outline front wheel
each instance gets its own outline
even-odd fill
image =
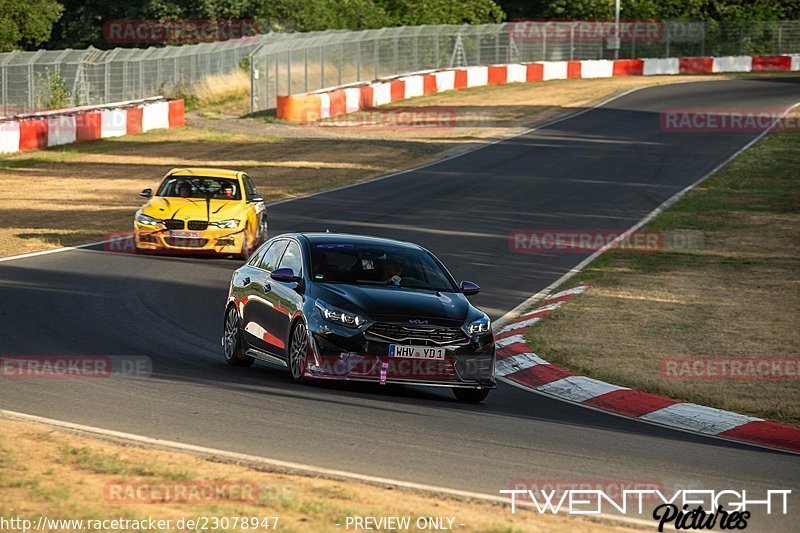
[[[255,360],[253,357],[247,356],[243,345],[239,317],[235,307],[229,306],[226,316],[222,341],[226,362],[231,366],[241,366],[248,367],[252,366]]]
[[[459,402],[470,403],[479,403],[485,400],[489,396],[490,389],[479,389],[459,388],[453,387],[452,391],[455,397]]]
[[[304,377],[307,364],[309,345],[308,333],[305,324],[300,320],[292,330],[289,349],[289,365],[293,381],[298,383],[302,383],[306,381]]]
[[[253,248],[249,245],[248,240],[248,235],[250,232],[249,226],[243,231],[243,236],[241,250],[235,257],[240,260],[246,261],[250,257]]]

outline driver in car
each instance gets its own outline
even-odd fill
[[[177,192],[180,197],[184,198],[188,198],[191,193],[191,186],[187,182],[183,181],[178,184]]]
[[[227,183],[226,183],[224,184],[223,184],[220,190],[222,196],[226,197],[227,198],[231,198],[233,195],[233,188],[231,184]]]
[[[396,259],[390,258],[385,261],[383,266],[384,274],[384,279],[386,279],[386,283],[395,286],[400,286],[402,270],[402,265]]]

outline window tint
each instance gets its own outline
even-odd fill
[[[273,244],[264,244],[251,256],[247,263],[248,265],[253,266],[259,266],[260,261],[264,254]]]
[[[302,258],[300,248],[296,242],[292,241],[288,246],[280,264],[280,268],[291,268],[296,276],[302,276]]]
[[[272,244],[268,250],[264,254],[259,264],[259,267],[266,270],[271,271],[275,270],[277,268],[277,264],[287,245],[287,240],[279,240]]]
[[[240,200],[242,197],[237,180],[224,178],[212,177],[184,176],[171,176],[166,178],[155,195],[162,197],[178,197],[198,199],[204,199],[208,198],[215,199]]]

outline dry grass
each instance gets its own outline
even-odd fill
[[[566,516],[534,515],[532,511],[513,515],[507,505],[461,501],[404,490],[379,487],[353,482],[346,483],[318,478],[258,471],[241,466],[217,463],[186,454],[127,447],[55,430],[39,424],[0,419],[0,517],[36,519],[41,515],[53,519],[112,519],[121,517],[133,520],[150,518],[178,520],[183,517],[279,517],[278,531],[342,531],[347,516],[419,516],[454,517],[458,531],[503,532],[566,532],[587,528],[600,533],[631,530]],[[228,501],[175,503],[134,501],[123,503],[106,501],[104,493],[105,486],[121,482],[144,482],[153,486],[183,486],[187,483],[201,482],[206,486],[228,483],[234,486],[255,487],[252,498],[235,497]],[[231,526],[224,531],[245,531]]]
[[[602,80],[570,80],[468,89],[413,99],[401,105],[405,108],[445,110],[456,118],[440,127],[375,127],[305,126],[271,122],[257,118],[245,119],[233,118],[209,119],[208,116],[227,116],[237,106],[241,106],[242,74],[210,79],[197,95],[205,102],[203,115],[190,114],[188,127],[100,141],[75,144],[42,151],[0,155],[0,174],[5,192],[0,201],[0,257],[103,239],[104,234],[132,228],[132,215],[142,201],[137,194],[142,188],[155,186],[166,171],[180,165],[224,166],[248,171],[265,197],[272,200],[299,195],[365,179],[426,162],[478,142],[519,132],[526,126],[636,86],[704,79],[708,77],[637,77]],[[400,104],[374,111],[377,122],[390,123]],[[358,123],[363,113],[351,118]]]
[[[213,118],[222,114],[231,114],[243,115],[249,111],[250,80],[248,71],[238,69],[226,74],[219,74],[205,78],[192,88],[192,96],[190,100],[190,107],[207,113],[209,117]]]
[[[714,380],[682,381],[663,379],[659,365],[662,358],[676,356],[797,356],[800,349],[800,253],[800,184],[795,173],[800,163],[800,134],[796,133],[775,134],[746,153],[651,224],[652,229],[673,230],[684,228],[703,231],[703,246],[698,250],[641,254],[614,252],[603,257],[581,277],[594,285],[584,295],[528,331],[530,343],[542,357],[574,371],[625,386],[788,423],[800,424],[800,381],[794,380]]]

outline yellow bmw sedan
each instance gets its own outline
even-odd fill
[[[149,200],[135,213],[134,230],[134,241],[137,253],[209,253],[247,258],[256,247],[267,239],[268,231],[267,213],[263,197],[258,194],[249,176],[241,171],[207,168],[176,168],[168,172],[155,193],[148,187],[139,194]]]

